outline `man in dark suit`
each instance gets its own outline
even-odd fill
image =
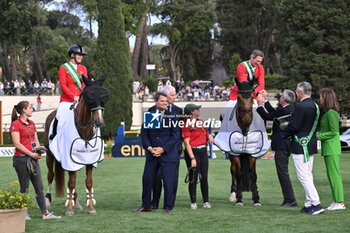
[[[291,137],[291,142],[289,148],[290,152],[293,154],[293,158],[298,178],[304,189],[306,199],[304,203],[304,206],[300,212],[312,215],[316,215],[325,212],[320,202],[319,196],[313,181],[312,166],[313,168],[313,154],[317,154],[317,146],[316,131],[319,115],[319,110],[318,106],[311,98],[312,86],[307,82],[302,82],[297,85],[296,94],[300,102],[296,107],[292,115],[292,123],[283,131],[282,136],[286,139]]]
[[[183,114],[183,110],[179,107],[174,104],[176,99],[176,91],[174,87],[170,85],[166,85],[161,91],[168,96],[168,103],[167,110],[171,112],[179,120]],[[159,204],[159,200],[161,196],[162,186],[162,176],[161,169],[158,169],[154,182],[153,186],[153,190],[152,209],[158,209]],[[174,187],[173,196],[174,194],[173,206],[175,206],[176,192],[177,194],[178,179],[179,169],[180,159],[177,164],[176,169],[174,183]],[[179,141],[177,146],[178,150],[179,158],[182,151],[182,148],[181,131]],[[155,111],[155,106],[154,106],[147,111]]]
[[[139,208],[132,211],[135,212],[151,212],[152,210],[151,197],[152,189],[156,173],[159,167],[161,170],[164,183],[164,213],[170,213],[173,208],[174,194],[174,182],[177,164],[179,159],[177,146],[180,135],[180,129],[178,125],[176,125],[177,121],[170,111],[167,110],[168,103],[166,94],[158,91],[155,95],[156,113],[152,114],[153,116],[152,120],[158,118],[160,115],[160,128],[150,128],[146,125],[143,125],[141,131],[141,136],[143,147],[146,151],[146,159],[143,176],[142,206]]]
[[[282,107],[276,109],[272,107],[269,101],[267,101],[267,91],[261,91],[257,99],[259,106],[257,109],[257,111],[261,117],[265,120],[273,121],[273,125],[271,139],[271,150],[275,152],[275,162],[278,178],[281,186],[284,199],[281,205],[283,207],[293,207],[297,205],[291,181],[289,175],[288,168],[290,153],[288,149],[289,142],[282,139],[282,131],[280,126],[280,122],[282,117],[288,117],[294,110],[293,104],[295,100],[295,95],[293,91],[289,90],[284,90],[280,98],[280,103]],[[267,111],[266,113],[265,108]]]

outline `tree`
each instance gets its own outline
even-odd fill
[[[277,73],[281,72],[279,61],[279,52],[274,43],[274,31],[279,21],[278,7],[280,0],[252,0],[244,1],[234,0],[230,1],[224,0],[217,0],[216,10],[219,27],[216,34],[217,41],[223,46],[223,48],[221,56],[225,67],[229,70],[229,60],[234,53],[238,53],[243,59],[249,59],[251,52],[255,49],[260,49],[265,53],[264,65],[266,73]]]
[[[161,23],[155,24],[152,29],[152,34],[166,36],[169,41],[167,52],[169,56],[170,72],[171,79],[175,80],[183,76],[188,79],[196,73],[201,73],[201,77],[205,78],[209,77],[210,68],[212,63],[212,49],[211,30],[213,27],[215,20],[215,5],[213,0],[195,0],[191,1],[185,0],[179,0],[175,1],[169,0],[159,0],[154,4],[153,11],[161,21]]]
[[[334,0],[318,1],[314,0],[308,1],[304,0],[296,1],[291,1],[283,0],[281,6],[281,16],[286,25],[280,29],[281,33],[284,37],[285,44],[283,44],[286,56],[283,58],[282,63],[284,67],[285,75],[296,82],[309,81],[313,87],[313,94],[317,99],[320,88],[329,87],[335,90],[340,102],[342,112],[349,115],[350,111],[349,87],[350,75],[350,69],[348,63],[350,56],[350,33],[349,29],[350,21],[350,5],[349,1],[341,0]]]
[[[129,128],[132,122],[132,78],[130,60],[131,60],[128,43],[125,33],[124,19],[122,13],[120,0],[100,0],[98,3],[98,11],[99,9],[98,20],[99,26],[96,56],[96,74],[98,78],[104,74],[108,75],[105,85],[110,93],[110,98],[105,107],[105,126],[102,131],[103,137],[111,137],[115,135],[118,126],[121,122],[125,122],[126,127]]]
[[[0,52],[1,50],[0,59],[0,64],[3,69],[4,74],[7,79],[16,79],[19,74],[22,78],[26,72],[25,56],[30,49],[33,40],[35,27],[40,24],[40,19],[41,11],[39,5],[39,1],[33,0],[23,1],[13,0],[11,1],[1,1],[0,8]],[[8,57],[10,57],[10,62],[8,61]]]

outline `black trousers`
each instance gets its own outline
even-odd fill
[[[275,162],[278,178],[282,189],[282,193],[284,198],[284,202],[291,203],[296,201],[292,185],[290,180],[288,167],[290,154],[288,151],[278,150],[276,151],[275,152]]]
[[[20,191],[21,193],[25,193],[29,187],[29,181],[31,181],[34,187],[36,195],[36,199],[42,213],[46,213],[46,206],[45,199],[43,191],[43,185],[39,162],[37,160],[36,163],[36,171],[37,171],[36,175],[30,174],[28,169],[27,166],[27,162],[28,156],[14,156],[13,159],[13,166],[15,169],[19,180],[20,186]]]
[[[191,167],[191,159],[188,154],[186,149],[185,152],[184,157],[186,162],[187,168],[191,170],[189,175],[189,183],[188,187],[191,201],[191,203],[196,203],[196,192],[197,182],[199,174],[200,172],[200,184],[202,195],[203,202],[207,202],[209,201],[208,190],[208,160],[207,147],[205,147],[200,149],[192,148],[192,150],[196,160],[197,166],[195,170],[192,170]]]

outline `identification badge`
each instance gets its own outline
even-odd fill
[[[31,144],[33,151],[36,146],[36,143],[34,142],[31,143]]]

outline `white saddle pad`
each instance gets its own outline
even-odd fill
[[[57,161],[61,163],[63,169],[70,171],[78,171],[86,165],[92,165],[96,168],[99,161],[100,163],[104,158],[104,143],[100,135],[100,129],[96,127],[96,131],[94,137],[86,143],[83,139],[81,139],[75,125],[74,120],[74,114],[72,110],[65,117],[65,119],[60,118],[60,121],[65,121],[58,124],[63,126],[61,127],[57,126],[57,135],[53,139],[49,141],[50,150],[55,157]],[[53,130],[53,121],[50,126],[49,136],[51,135]]]
[[[245,153],[252,155],[254,157],[259,157],[263,155],[267,152],[270,147],[270,144],[268,140],[268,137],[263,119],[260,116],[256,111],[257,105],[254,101],[253,110],[253,120],[250,126],[247,136],[243,136],[242,132],[237,123],[236,118],[236,113],[235,109],[236,101],[229,101],[229,102],[222,114],[223,120],[219,132],[215,138],[215,145],[219,147],[222,150],[236,156]]]

